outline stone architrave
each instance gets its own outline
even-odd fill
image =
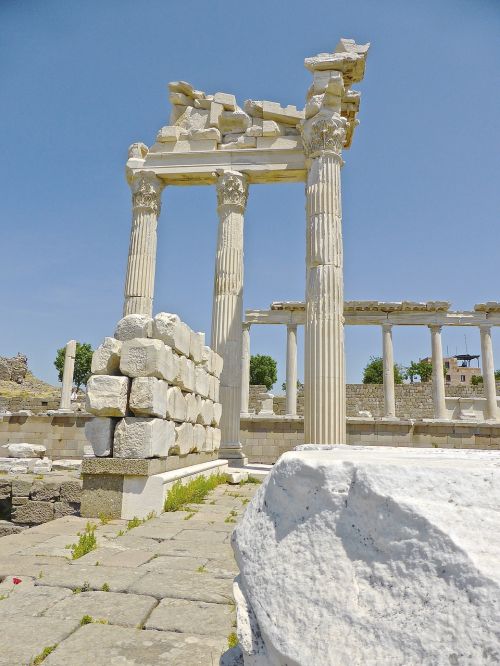
[[[60,411],[71,411],[71,395],[73,383],[74,368],[76,353],[76,340],[71,340],[66,344],[62,386],[60,406]]]
[[[241,389],[241,414],[247,415],[249,408],[249,393],[250,371],[250,324],[245,322],[242,325],[242,366]]]
[[[214,283],[211,348],[223,358],[220,391],[220,401],[223,406],[221,425],[222,439],[220,456],[229,459],[235,464],[245,460],[240,441],[241,373],[242,341],[243,290],[243,237],[244,215],[248,194],[248,185],[246,176],[236,171],[226,171],[218,174],[217,193],[219,224]]]
[[[132,194],[132,204],[133,210],[132,223],[125,288],[124,315],[139,313],[152,316],[157,240],[157,223],[161,208],[161,195],[164,185],[160,179],[152,172],[141,170],[133,174],[130,183]]]
[[[287,346],[286,369],[286,415],[296,416],[297,412],[297,324],[287,324]]]

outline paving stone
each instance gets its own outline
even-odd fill
[[[220,544],[229,543],[229,537],[226,532],[197,529],[184,529],[174,537],[174,541],[193,541],[198,543],[211,544]]]
[[[154,553],[150,551],[134,549],[128,549],[121,551],[115,550],[111,553],[103,554],[103,556],[98,560],[100,565],[115,567],[130,567],[135,568],[149,561],[154,557]]]
[[[184,526],[170,525],[166,525],[163,523],[158,522],[156,520],[149,521],[145,524],[131,530],[129,531],[134,537],[149,538],[164,540],[170,539],[180,533]]]
[[[2,617],[12,617],[16,615],[20,617],[34,617],[39,616],[45,611],[65,598],[74,596],[71,590],[63,588],[35,587],[31,580],[27,585],[24,581],[12,588],[12,592],[7,598],[0,601],[0,612]]]
[[[102,540],[102,544],[108,546],[112,543],[115,548],[124,549],[128,548],[151,551],[153,554],[159,552],[164,541],[152,539],[153,538],[142,538],[134,535],[134,529],[129,532],[127,532],[122,536],[116,536],[115,538],[111,539]]]
[[[44,666],[117,666],[158,666],[162,664],[176,666],[217,666],[221,655],[227,647],[227,640],[222,638],[148,630],[139,630],[116,626],[97,624],[89,624],[82,627],[60,645],[44,662]]]
[[[58,619],[39,617],[27,617],[21,622],[18,616],[11,618],[5,618],[2,613],[0,620],[0,635],[2,639],[2,645],[0,651],[0,666],[29,666],[36,657],[47,647],[60,643],[77,628],[78,622],[72,620],[62,621]],[[70,659],[67,663],[72,663]]]
[[[12,554],[7,556],[0,557],[0,576],[14,576],[18,577],[27,576],[32,576],[36,578],[48,567],[57,567],[69,565],[69,561],[62,557],[40,556]]]
[[[113,592],[125,592],[139,579],[144,576],[144,572],[138,569],[122,568],[116,568],[101,566],[89,566],[76,564],[73,566],[63,567],[65,566],[47,568],[42,578],[36,581],[36,585],[58,587],[66,587],[72,589],[82,588],[87,583],[91,590],[101,590],[105,582]]]
[[[75,560],[71,560],[70,563],[72,566],[76,566],[89,565],[89,566],[96,565],[96,563],[103,564],[104,560],[108,557],[114,555],[118,552],[121,552],[121,550],[116,548],[104,547],[100,547]]]
[[[223,604],[209,603],[198,601],[189,601],[182,599],[163,599],[153,611],[145,624],[145,628],[185,633],[191,633],[194,627],[199,634],[214,636],[219,635],[226,638],[233,630],[232,626],[235,619],[235,612],[232,606]]]
[[[162,542],[157,546],[156,553],[160,555],[202,557],[218,559],[224,559],[228,558],[233,560],[234,556],[230,544],[209,544],[192,541],[180,541],[174,540]]]
[[[153,596],[158,599],[169,598],[175,598],[225,604],[229,603],[232,599],[232,581],[227,579],[219,579],[206,574],[199,574],[195,572],[177,570],[173,571],[165,571],[161,573],[148,573],[132,584],[128,590],[132,593]]]
[[[153,598],[148,596],[99,591],[85,592],[74,594],[68,590],[70,596],[51,606],[44,615],[48,617],[57,617],[65,620],[74,619],[80,621],[83,616],[88,615],[96,620],[105,620],[110,624],[140,628],[158,602]]]
[[[207,562],[207,558],[201,558],[174,556],[159,556],[140,566],[144,571],[159,572],[180,570],[196,572],[199,567],[203,567]]]

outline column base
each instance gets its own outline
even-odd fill
[[[239,448],[233,447],[229,447],[225,448],[221,446],[219,450],[218,455],[219,459],[226,459],[231,467],[242,467],[248,464],[248,457],[244,453],[240,444]]]

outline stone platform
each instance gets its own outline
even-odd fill
[[[45,666],[109,666],[115,664],[148,666],[162,663],[195,666],[217,666],[221,655],[228,649],[228,636],[236,631],[232,583],[237,570],[230,545],[230,534],[259,485],[247,484],[242,486],[219,485],[201,505],[193,505],[193,512],[182,511],[162,514],[133,529],[127,529],[127,520],[113,520],[96,528],[98,548],[77,560],[72,560],[67,545],[75,543],[88,520],[76,517],[65,517],[0,540],[0,633],[2,637],[1,666],[27,666],[47,648],[56,646],[43,662]],[[14,576],[23,582],[14,585]]]

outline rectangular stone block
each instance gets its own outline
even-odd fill
[[[195,363],[190,359],[179,355],[178,360],[178,372],[175,383],[181,388],[186,391],[193,392],[195,391]]]
[[[205,429],[205,446],[204,451],[209,452],[213,451],[214,447],[214,438],[213,436],[214,428],[208,425]]]
[[[167,380],[169,374],[171,369],[168,365],[168,354],[165,346],[161,340],[155,339],[138,338],[124,341],[120,362],[120,371],[125,375],[132,377],[154,377]]]
[[[13,507],[12,514],[12,522],[17,524],[32,525],[38,525],[53,520],[54,516],[54,503],[47,501],[34,501],[30,500],[22,505]]]
[[[197,421],[199,415],[201,404],[201,397],[192,393],[184,393],[187,409],[186,416],[186,420],[194,425]]]
[[[189,355],[195,364],[201,363],[202,359],[202,349],[204,345],[205,336],[204,333],[190,331],[190,346]]]
[[[201,404],[200,413],[198,419],[198,423],[205,426],[211,426],[214,415],[213,402],[208,399],[202,399]]]
[[[213,387],[212,378],[206,371],[202,366],[196,366],[195,369],[195,392],[205,398],[209,397],[209,388],[212,384]]]
[[[212,425],[216,427],[220,426],[219,425],[222,413],[222,405],[219,403],[213,403],[213,414]]]
[[[199,424],[193,425],[193,448],[198,452],[206,451],[206,432],[205,427]]]
[[[221,433],[220,429],[216,428],[213,428],[213,449],[214,451],[218,451],[220,447],[221,441]]]
[[[167,399],[168,385],[166,381],[152,377],[137,377],[132,380],[129,402],[130,409],[136,416],[149,416],[161,418],[165,418],[167,409]]]
[[[166,457],[170,448],[175,442],[175,433],[174,424],[170,421],[154,418],[139,418],[129,417],[121,420],[116,427],[114,439],[114,456],[120,458],[143,458]]]
[[[118,417],[126,415],[129,380],[127,377],[104,375],[94,375],[88,380],[87,389],[86,407],[89,412],[98,416],[112,416]]]
[[[60,498],[60,482],[54,481],[35,480],[30,491],[30,499],[40,501],[54,501]]]
[[[190,452],[193,448],[193,424],[186,422],[175,426],[176,436],[175,445],[180,455],[184,455]]]
[[[187,415],[187,402],[182,392],[178,386],[174,386],[167,389],[166,417],[174,421],[182,422],[186,421]]]
[[[221,356],[215,352],[213,352],[213,374],[219,379],[222,372],[223,366],[223,360]]]
[[[117,420],[109,417],[96,417],[85,424],[85,435],[92,447],[95,456],[100,457],[106,457],[111,455],[115,428]]]
[[[191,337],[191,330],[177,315],[163,312],[156,315],[153,321],[153,337],[164,342],[182,355],[189,356]]]
[[[80,502],[81,498],[82,487],[82,483],[78,480],[74,480],[70,481],[65,481],[61,483],[60,491],[60,495],[61,501],[72,503]]]
[[[92,374],[114,375],[119,373],[120,357],[122,342],[112,337],[106,337],[101,345],[93,353],[91,369]]]
[[[149,316],[141,314],[131,314],[125,316],[119,321],[115,330],[114,337],[118,340],[122,341],[129,340],[136,338],[150,338],[152,334],[152,320]]]
[[[209,346],[204,345],[202,349],[202,359],[201,364],[206,370],[209,374],[213,374],[214,370],[214,354],[212,350]]]

